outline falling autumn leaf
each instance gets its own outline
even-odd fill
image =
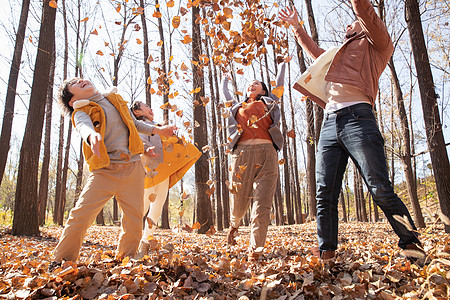
[[[49,3],[49,6],[53,8],[57,8],[57,2],[55,0],[51,0]]]
[[[95,29],[89,34],[98,35],[97,29]]]
[[[278,162],[279,165],[281,165],[285,164],[285,159],[280,159]]]
[[[195,222],[192,226],[191,228],[195,230],[196,229],[200,229],[201,228],[201,224],[199,222]]]
[[[85,22],[89,20],[89,17],[87,17],[83,19],[79,22]]]
[[[137,44],[142,44],[142,42],[138,37],[136,40]]]
[[[292,129],[290,130],[285,134],[289,137],[295,139],[296,137],[295,131],[296,130]]]
[[[280,87],[277,87],[270,92],[278,98],[281,98],[284,92],[284,87],[282,86],[278,86]]]
[[[185,35],[183,39],[183,40],[180,41],[184,44],[187,44],[192,42],[192,37],[191,39],[190,35]]]
[[[99,50],[95,53],[98,55],[103,56],[104,55],[102,51]]]
[[[183,62],[180,67],[181,70],[185,72],[186,70],[187,72],[188,68],[184,63],[185,62]]]

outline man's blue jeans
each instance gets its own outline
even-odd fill
[[[384,150],[384,140],[378,128],[371,104],[359,103],[334,112],[325,114],[320,136],[316,161],[317,201],[317,222],[319,247],[321,251],[337,249],[338,239],[338,200],[341,188],[343,177],[349,157],[351,158],[359,170],[375,202],[383,211],[395,232],[400,238],[399,247],[404,248],[409,244],[418,243],[417,232],[412,232],[393,218],[394,215],[407,216],[413,229],[417,230],[405,205],[395,193],[389,179]]]

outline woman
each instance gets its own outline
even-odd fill
[[[149,246],[148,239],[154,232],[169,190],[174,184],[178,182],[189,169],[198,159],[202,153],[192,144],[187,142],[182,138],[174,136],[167,137],[162,135],[140,135],[144,145],[145,153],[141,156],[143,164],[146,170],[144,197],[144,212],[148,213],[145,223],[143,235],[139,247],[139,256],[147,253]],[[155,125],[153,121],[154,115],[152,110],[147,104],[137,101],[132,103],[131,110],[137,119]]]
[[[241,220],[252,202],[251,223],[251,232],[249,254],[249,261],[257,261],[265,243],[268,227],[270,223],[270,213],[278,176],[278,160],[277,151],[281,150],[284,141],[280,128],[280,111],[277,102],[282,93],[284,80],[285,64],[283,63],[277,79],[277,88],[271,94],[263,82],[255,80],[250,83],[246,90],[246,100],[241,103],[237,103],[227,89],[229,76],[225,76],[222,85],[222,96],[225,101],[233,101],[231,115],[228,119],[229,143],[229,148],[232,152],[232,159],[231,182],[229,188],[232,194],[231,200],[231,225],[227,238],[228,245],[236,245],[235,237]]]

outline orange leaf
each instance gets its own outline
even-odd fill
[[[142,44],[142,42],[138,37],[136,40],[137,44]]]
[[[176,115],[180,117],[184,116],[183,115],[183,111],[181,110],[180,110],[176,112]]]
[[[121,8],[121,4],[119,2],[116,8],[116,11],[119,12],[120,12]]]
[[[287,134],[288,137],[295,139],[296,136],[295,131],[293,128],[292,130],[288,131]]]
[[[158,45],[159,47],[163,45],[163,41],[161,40],[157,43],[157,47]]]
[[[157,18],[161,18],[162,16],[161,12],[157,11],[156,10],[153,14],[153,17]]]
[[[150,54],[147,59],[147,63],[149,63],[153,61],[154,60],[152,56]]]
[[[239,69],[235,72],[240,75],[244,75],[244,73],[243,69]]]
[[[285,164],[285,159],[280,159],[278,162],[279,165],[281,165]]]
[[[191,228],[194,229],[200,229],[201,228],[201,224],[198,222],[197,222],[193,224]]]
[[[89,18],[87,17],[83,19],[79,22],[85,22],[89,20]]]
[[[187,44],[191,42],[192,42],[192,37],[191,39],[190,35],[185,35],[183,40],[181,41],[183,44]]]
[[[98,55],[103,56],[104,55],[102,51],[99,50],[95,53]]]
[[[90,33],[90,34],[97,35],[98,35],[97,29],[93,29],[95,30]]]
[[[228,7],[226,7],[223,9],[223,13],[226,18],[233,18],[232,9]]]
[[[281,98],[284,92],[284,87],[282,86],[278,86],[280,87],[276,87],[273,91],[272,89],[272,94],[279,98]]]
[[[152,194],[149,195],[148,199],[150,202],[154,202],[156,199],[157,195],[152,193]]]
[[[174,2],[175,1],[172,0],[168,1],[166,5],[168,6],[166,7],[174,7]]]
[[[147,84],[151,85],[152,84],[152,80],[150,76],[147,78]]]
[[[226,21],[225,20],[222,24],[223,28],[228,31],[230,30],[231,23]]]
[[[57,8],[57,2],[55,0],[51,0],[49,3],[49,6],[53,8]]]
[[[179,16],[174,16],[172,20],[172,25],[174,28],[178,28],[180,24],[181,21]]]
[[[188,69],[188,67],[183,63],[185,62],[183,62],[180,67],[181,70],[183,71],[187,71]]]

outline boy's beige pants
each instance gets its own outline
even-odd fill
[[[270,221],[270,213],[275,193],[278,176],[278,158],[276,150],[272,144],[259,144],[257,145],[238,145],[232,155],[232,181],[230,187],[232,196],[231,207],[231,226],[237,228],[250,205],[253,202],[251,213],[251,227],[250,248],[255,249],[260,247],[264,247],[268,228]]]
[[[108,200],[115,196],[122,213],[122,220],[121,218],[122,230],[118,244],[117,251],[131,257],[136,253],[142,233],[142,225],[144,213],[143,193],[144,191],[144,178],[145,172],[143,167],[141,161],[130,163],[112,163],[107,167],[92,171],[76,205],[71,211],[60,240],[54,252],[55,259],[58,261],[65,260],[76,261],[84,238],[87,230],[92,224],[97,216]]]

